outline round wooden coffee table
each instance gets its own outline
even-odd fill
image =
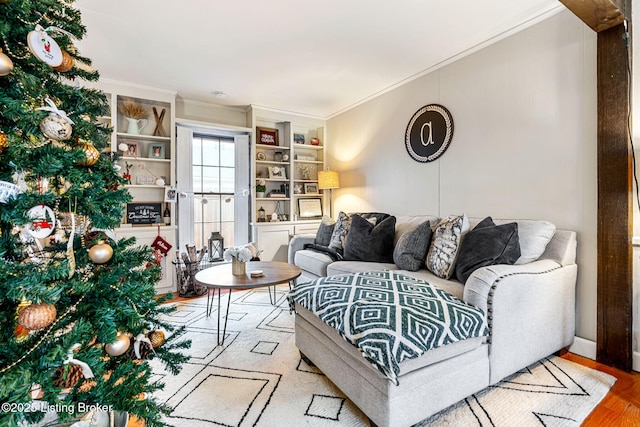
[[[232,263],[226,263],[207,268],[195,274],[195,281],[209,289],[207,296],[207,318],[211,313],[213,302],[209,291],[213,290],[214,297],[217,288],[218,294],[218,312],[217,345],[224,345],[228,315],[231,298],[231,292],[235,289],[250,289],[268,286],[271,303],[275,305],[276,300],[275,289],[273,291],[273,298],[271,292],[271,287],[288,281],[290,290],[301,273],[300,267],[283,262],[269,261],[251,261],[246,264],[246,274],[242,276],[233,276],[232,271]],[[222,340],[220,338],[220,302],[222,289],[229,289]],[[250,276],[250,272],[260,269],[263,273],[262,277],[254,278]]]

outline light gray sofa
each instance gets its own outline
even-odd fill
[[[522,264],[486,266],[474,271],[465,284],[437,277],[424,268],[416,272],[401,271],[410,276],[422,279],[485,311],[489,328],[489,336],[460,341],[427,352],[421,357],[400,362],[399,385],[395,385],[365,360],[357,348],[344,340],[337,331],[323,323],[313,313],[297,304],[295,324],[296,344],[302,354],[308,358],[368,416],[373,426],[410,426],[491,385],[543,358],[570,345],[575,334],[576,235],[574,231],[555,230],[555,226],[547,222],[524,220],[495,220],[496,225],[514,221],[518,223],[522,260],[542,243],[544,251],[537,259]],[[315,235],[297,235],[292,238],[289,247],[289,262],[304,270],[298,282],[329,275],[397,268],[394,264],[353,261],[333,261],[325,254],[304,248],[305,243],[313,243]],[[431,216],[396,216],[396,243],[401,235],[424,221],[436,222],[438,218]],[[545,248],[545,238],[538,235],[539,225],[554,227]],[[480,219],[470,219],[471,229]]]

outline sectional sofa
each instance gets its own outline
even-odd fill
[[[481,311],[486,321],[486,334],[441,346],[400,362],[396,381],[392,381],[363,356],[363,351],[345,339],[345,335],[324,321],[310,309],[292,301],[296,314],[295,324],[296,344],[302,355],[313,363],[367,415],[374,426],[410,426],[491,385],[541,359],[570,345],[573,341],[575,329],[576,232],[560,230],[546,220],[494,220],[496,227],[515,223],[520,256],[511,265],[490,263],[467,272],[464,283],[454,277],[439,277],[423,265],[416,271],[402,270],[393,262],[370,262],[366,260],[338,260],[324,252],[312,248],[318,235],[296,235],[289,244],[289,262],[304,270],[297,284],[331,280],[342,283],[346,277],[373,272],[393,272],[396,277],[427,282]],[[395,216],[394,252],[406,240],[401,237],[406,233],[415,232],[420,225],[434,232],[444,219],[432,216]],[[482,218],[468,219],[467,230],[462,230],[460,248],[479,241],[470,237]]]

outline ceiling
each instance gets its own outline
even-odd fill
[[[183,0],[177,3],[154,0],[77,0],[76,5],[82,12],[82,20],[88,31],[85,38],[77,44],[81,54],[90,58],[103,79],[120,81],[176,91],[179,98],[231,106],[254,105],[326,118],[333,116],[394,87],[433,70],[450,61],[542,20],[565,7],[556,0],[404,0],[397,2],[385,0]],[[226,99],[215,97],[216,90],[225,93]]]

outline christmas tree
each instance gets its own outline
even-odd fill
[[[118,153],[109,152],[111,129],[97,120],[110,113],[107,98],[99,91],[82,87],[82,81],[96,81],[99,77],[88,58],[82,57],[73,45],[86,34],[79,11],[73,7],[74,0],[0,0],[0,185],[0,405],[0,426],[13,426],[37,422],[54,409],[60,422],[74,418],[82,408],[110,409],[136,415],[149,426],[161,425],[161,416],[171,409],[154,400],[151,393],[163,385],[152,381],[148,359],[157,358],[175,375],[186,358],[181,352],[190,342],[178,339],[183,332],[163,322],[163,315],[171,310],[155,297],[154,285],[160,278],[159,254],[128,239],[117,240],[112,230],[118,227],[130,196],[115,161]]]

